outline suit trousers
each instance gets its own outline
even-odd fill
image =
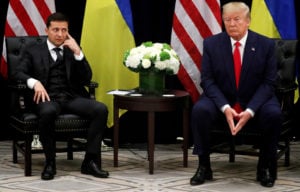
[[[241,131],[244,129],[258,129],[262,134],[262,142],[260,146],[260,155],[259,159],[258,168],[264,168],[273,167],[276,171],[277,157],[277,147],[279,135],[282,123],[282,115],[279,103],[275,97],[266,102],[259,110],[257,110],[253,118],[249,120],[246,125]],[[225,125],[219,128],[224,129],[229,129],[226,121],[225,116],[217,106],[213,103],[211,99],[203,95],[197,103],[193,107],[191,117],[191,125],[194,143],[193,155],[194,154],[201,156],[209,156],[210,152],[211,140],[211,133],[210,131],[212,127],[220,124]]]
[[[55,101],[43,102],[37,104],[36,108],[39,116],[39,120],[38,127],[40,131],[40,139],[44,150],[45,156],[47,160],[51,160],[55,158],[55,149],[54,126],[54,122],[57,116],[61,113],[70,113],[74,114],[90,119],[91,121],[87,134],[87,144],[86,153],[97,155],[101,152],[100,151],[101,143],[106,126],[108,113],[107,107],[102,103],[91,99],[80,97],[75,97],[75,98],[65,102],[59,102]]]

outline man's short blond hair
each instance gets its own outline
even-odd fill
[[[225,15],[223,14],[227,12],[244,11],[246,17],[250,19],[250,10],[248,6],[248,5],[243,2],[231,2],[224,4],[222,7],[222,14]]]

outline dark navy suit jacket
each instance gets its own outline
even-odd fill
[[[204,40],[203,51],[201,81],[201,86],[205,92],[200,97],[208,97],[213,100],[213,101],[219,109],[226,104],[230,104],[231,106],[238,101],[244,109],[249,108],[255,112],[268,100],[278,103],[274,93],[274,87],[277,76],[277,68],[274,53],[275,44],[274,41],[261,35],[249,30],[244,51],[240,81],[238,91],[236,87],[233,62],[232,49],[230,38],[226,32],[210,37]]]

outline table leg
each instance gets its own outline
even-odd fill
[[[189,119],[188,111],[187,109],[183,109],[183,138],[184,136],[183,145],[183,166],[186,167],[188,166],[188,152],[189,136],[189,121],[188,117]]]
[[[116,105],[115,103],[117,102],[114,102],[114,128],[113,127],[114,131],[113,129],[114,135],[114,167],[118,167],[118,152],[119,140],[118,135],[119,137],[119,110],[117,106],[115,106]]]
[[[149,166],[149,173],[152,174],[153,174],[154,164],[154,141],[155,123],[155,112],[148,112],[148,148]]]

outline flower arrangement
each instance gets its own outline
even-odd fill
[[[141,44],[141,45],[126,51],[124,55],[124,59],[123,64],[133,72],[158,72],[156,73],[162,72],[168,75],[178,74],[179,67],[180,63],[179,58],[176,52],[171,48],[169,44],[165,43],[154,43],[150,41]]]

